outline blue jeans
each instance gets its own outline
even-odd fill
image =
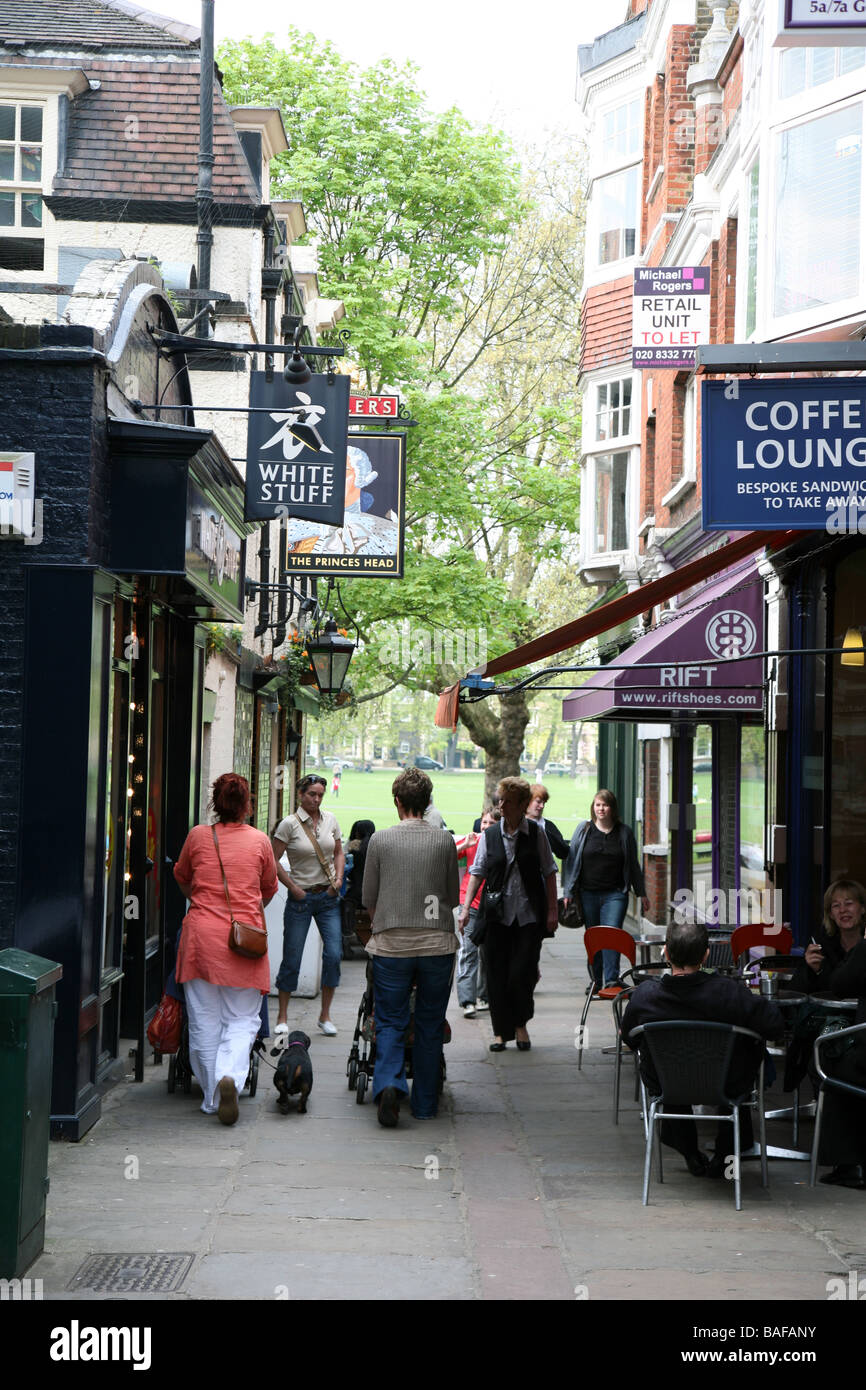
[[[414,1011],[412,1114],[418,1118],[431,1118],[437,1114],[445,1018],[454,966],[454,954],[407,957],[373,956],[373,971],[376,1055],[373,1085],[373,1100],[388,1086],[405,1095],[409,1095],[405,1074],[405,1042],[410,1022],[410,996],[413,982],[417,985]]]
[[[487,996],[486,976],[480,947],[475,943],[473,934],[478,920],[478,911],[471,908],[459,951],[456,982],[458,1003],[462,1006],[475,1003],[477,999],[486,1000]]]
[[[311,920],[315,919],[323,944],[323,954],[321,983],[323,988],[336,988],[340,981],[340,964],[342,952],[342,933],[340,899],[324,890],[320,892],[307,892],[302,900],[296,900],[290,895],[287,900],[284,912],[283,958],[276,979],[276,988],[282,992],[293,993],[297,988],[300,965]]]
[[[628,904],[628,892],[603,892],[580,889],[580,897],[586,927],[601,926],[622,928]],[[619,974],[619,952],[605,950],[596,954],[594,961],[589,963],[590,971],[599,987],[615,983]]]

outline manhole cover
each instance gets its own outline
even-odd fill
[[[67,1287],[71,1291],[86,1289],[98,1293],[163,1293],[178,1290],[194,1261],[194,1254],[178,1253],[144,1254],[120,1254],[108,1253],[90,1256],[79,1269]]]

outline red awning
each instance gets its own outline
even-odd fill
[[[489,678],[538,662],[593,638],[665,601],[671,597],[728,569],[739,560],[764,548],[775,551],[782,549],[809,533],[790,531],[765,533],[749,532],[708,554],[702,555],[668,575],[643,585],[572,622],[562,626],[491,661],[483,668],[477,668],[477,673]],[[455,688],[451,688],[440,696],[440,703]]]

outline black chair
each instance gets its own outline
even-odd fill
[[[645,1048],[660,1086],[659,1094],[650,1096],[644,1169],[643,1204],[647,1206],[656,1123],[666,1119],[692,1119],[691,1106],[713,1107],[713,1114],[703,1110],[702,1118],[730,1121],[733,1125],[734,1145],[734,1190],[736,1211],[741,1209],[741,1156],[739,1106],[743,1104],[758,1108],[762,1185],[768,1186],[763,1090],[764,1076],[764,1040],[756,1033],[736,1025],[704,1021],[677,1020],[649,1023],[635,1029],[632,1034],[642,1052]],[[736,1043],[741,1038],[753,1046],[757,1079],[748,1092],[737,1096],[729,1093],[728,1080]],[[663,1181],[661,1142],[658,1146],[659,1182]]]
[[[813,1188],[816,1183],[820,1137],[824,1099],[826,1090],[832,1090],[842,1094],[851,1096],[866,1103],[866,1089],[835,1077],[826,1071],[823,1062],[822,1053],[831,1045],[842,1039],[858,1036],[866,1033],[866,1023],[862,1023],[823,1034],[816,1039],[814,1047],[814,1061],[816,1070],[820,1079],[810,1168],[810,1184]]]
[[[615,1024],[616,1036],[613,1108],[613,1124],[618,1124],[620,1093],[621,1072],[623,1057],[622,1017],[630,996],[634,991],[634,985],[630,988],[624,989],[612,1000],[612,1011]],[[638,1055],[636,1051],[633,1055],[635,1068],[635,1100],[639,1099],[640,1078],[638,1068]],[[643,1116],[646,1128],[646,1116],[644,1111]]]

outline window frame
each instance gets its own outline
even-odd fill
[[[0,107],[12,107],[15,112],[15,132],[11,141],[0,140],[0,149],[6,149],[11,145],[13,152],[14,166],[12,179],[0,179],[0,194],[13,194],[15,199],[15,217],[12,223],[0,223],[0,237],[21,237],[37,239],[44,238],[45,232],[46,160],[47,148],[46,129],[48,122],[48,103],[46,99],[24,98],[16,95],[7,97],[0,94]],[[38,109],[41,113],[41,136],[39,140],[23,139],[21,135],[21,113],[23,108]],[[38,147],[40,152],[40,180],[24,180],[21,176],[22,149]],[[23,223],[23,198],[28,195],[39,197],[41,218],[38,225],[30,226]]]

